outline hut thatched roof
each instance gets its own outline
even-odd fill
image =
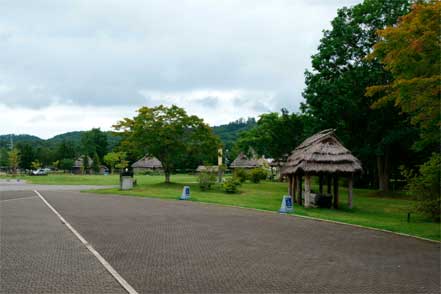
[[[235,160],[231,163],[230,168],[255,168],[264,166],[264,159],[248,159],[246,155],[244,153],[240,153]]]
[[[282,169],[282,174],[292,174],[300,172],[309,173],[318,173],[322,172],[329,173],[334,173],[338,172],[343,173],[352,173],[362,171],[361,163],[356,157],[352,155],[350,151],[343,146],[336,137],[333,129],[326,129],[308,138],[294,150],[288,158],[286,163]]]
[[[73,167],[76,168],[80,168],[84,166],[84,161],[85,155],[80,155],[74,162]],[[89,167],[93,165],[93,160],[88,156],[87,155],[88,165]]]
[[[219,171],[219,167],[217,166],[209,166],[199,165],[196,170],[198,172],[217,172]]]
[[[133,168],[147,168],[149,169],[162,168],[162,165],[160,161],[155,157],[144,156],[144,157],[137,161],[130,166]]]

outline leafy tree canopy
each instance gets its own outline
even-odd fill
[[[164,169],[166,182],[170,182],[170,174],[179,166],[188,164],[188,158],[194,158],[201,163],[205,161],[213,161],[217,155],[217,150],[220,144],[219,140],[212,132],[211,128],[198,117],[193,115],[188,115],[185,110],[174,105],[170,107],[161,105],[156,107],[143,107],[138,110],[138,115],[131,119],[127,117],[113,126],[118,131],[120,131],[123,138],[122,145],[122,149],[130,150],[139,157],[148,154],[157,158],[161,161]]]
[[[404,112],[410,114],[412,123],[420,128],[421,139],[416,146],[420,148],[427,145],[438,146],[439,142],[439,129],[441,125],[440,114],[441,70],[441,48],[440,27],[441,1],[431,1],[427,3],[419,3],[414,5],[410,13],[402,17],[396,26],[390,26],[378,32],[381,39],[374,47],[374,51],[370,56],[370,60],[378,60],[382,62],[387,70],[392,74],[393,78],[386,83],[369,87],[367,91],[367,96],[384,95],[373,104],[373,108],[385,107],[392,102]]]

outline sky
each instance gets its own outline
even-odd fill
[[[125,117],[133,117],[138,107],[175,104],[186,109],[188,113],[200,116],[210,125],[224,124],[240,118],[255,117],[263,113],[286,108],[291,111],[299,111],[304,86],[304,70],[310,67],[310,56],[315,53],[324,29],[329,29],[338,8],[357,4],[362,0],[177,0],[173,1],[165,0],[0,0],[0,134],[32,134],[45,139],[64,132],[97,128],[110,131],[112,124]]]

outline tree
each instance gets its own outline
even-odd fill
[[[281,114],[275,112],[261,115],[254,128],[242,133],[239,137],[236,148],[242,151],[249,150],[250,146],[258,155],[268,157],[279,160],[283,160],[296,146],[300,144],[304,136],[303,116],[293,113],[289,113],[286,109],[282,109]]]
[[[219,144],[219,140],[212,132],[211,128],[195,115],[187,115],[185,110],[174,105],[170,107],[161,105],[153,108],[143,107],[138,110],[138,115],[131,119],[126,118],[114,125],[115,130],[120,131],[123,138],[121,147],[136,153],[139,157],[147,154],[154,156],[160,160],[164,170],[166,183],[170,183],[170,176],[177,166],[186,162],[186,159],[196,156],[200,161],[204,158],[211,157],[216,158]]]
[[[441,118],[440,120],[441,66],[441,49],[440,28],[441,1],[431,1],[427,3],[419,3],[414,5],[410,13],[400,18],[398,25],[388,27],[377,32],[381,39],[374,47],[374,51],[370,56],[370,60],[379,60],[391,74],[393,78],[380,85],[371,86],[367,90],[367,96],[383,95],[372,106],[377,109],[388,106],[392,103],[403,112],[410,115],[412,124],[419,127],[420,133],[420,139],[416,145],[417,149],[429,146],[439,149]]]
[[[128,165],[126,160],[127,154],[124,152],[110,152],[104,156],[104,161],[110,169],[110,173],[113,174],[115,168],[124,168]]]
[[[9,162],[9,166],[11,170],[14,175],[17,173],[17,169],[19,165],[20,161],[20,155],[18,149],[14,148],[8,154]]]
[[[69,141],[65,139],[63,139],[58,145],[56,151],[56,159],[68,159],[66,158],[74,159],[76,155],[74,144],[72,141]]]
[[[32,162],[37,159],[36,158],[36,151],[33,146],[29,143],[19,143],[18,145],[17,143],[17,148],[20,154],[20,159],[19,166],[23,169],[30,170],[32,167]]]
[[[9,157],[8,152],[6,148],[0,148],[0,167],[8,167],[9,165]]]
[[[95,174],[99,173],[100,169],[100,160],[97,153],[94,153],[92,160],[91,168]]]
[[[377,175],[379,190],[388,190],[389,177],[392,170],[398,168],[398,162],[406,161],[412,143],[411,139],[416,130],[410,126],[408,116],[402,115],[392,106],[379,109],[371,109],[371,104],[375,101],[375,97],[365,97],[365,91],[366,87],[377,84],[382,84],[390,79],[390,75],[378,61],[366,59],[378,39],[377,30],[395,24],[399,16],[406,14],[409,10],[410,5],[408,0],[367,0],[350,8],[345,7],[338,10],[337,15],[332,22],[332,30],[326,30],[318,48],[318,53],[312,56],[312,71],[306,71],[305,76],[306,88],[303,93],[306,103],[302,104],[302,111],[313,118],[314,127],[311,131],[317,131],[328,128],[335,128],[338,136],[351,151],[362,160],[365,172],[361,179],[368,186],[373,186],[373,175]]]
[[[100,160],[102,160],[107,151],[108,144],[107,140],[107,136],[105,132],[103,132],[98,128],[93,128],[92,130],[85,132],[81,135],[81,141],[83,152],[84,154],[90,157],[94,157],[95,152]]]
[[[64,158],[59,161],[58,167],[64,171],[65,174],[66,170],[71,170],[74,164],[74,160],[69,158]]]
[[[42,165],[40,161],[38,160],[36,160],[31,163],[31,168],[34,170],[36,170],[42,167]]]

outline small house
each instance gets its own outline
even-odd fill
[[[162,164],[156,157],[152,157],[145,155],[147,156],[145,156],[134,163],[130,166],[133,168],[134,173],[140,173],[148,171],[153,171],[162,170],[163,168]]]

